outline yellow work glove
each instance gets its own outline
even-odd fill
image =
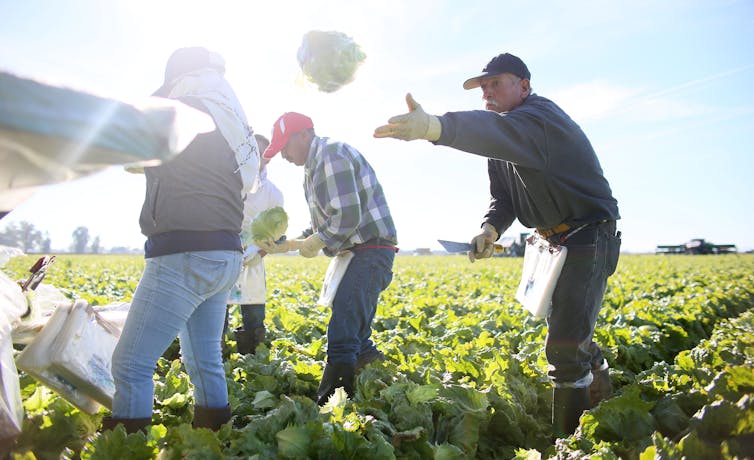
[[[266,241],[254,241],[254,244],[264,251],[269,254],[284,253],[299,250],[303,241],[304,240],[286,240],[278,244],[273,241],[270,240]]]
[[[424,139],[432,141],[436,141],[440,138],[442,127],[438,117],[425,113],[420,104],[415,101],[410,93],[407,93],[406,100],[409,111],[407,114],[399,115],[393,117],[388,120],[388,124],[376,128],[374,132],[374,137],[379,138],[390,137],[407,141],[419,139]]]
[[[478,259],[487,258],[491,257],[494,251],[494,243],[498,238],[498,234],[495,228],[490,224],[485,222],[482,226],[482,232],[471,240],[472,249],[468,254],[470,262],[473,262]]]
[[[321,238],[318,233],[315,233],[303,240],[297,240],[302,242],[302,243],[299,249],[299,254],[304,257],[309,258],[315,257],[319,252],[322,249],[326,246],[324,242]]]

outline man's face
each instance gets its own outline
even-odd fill
[[[506,73],[498,75],[480,79],[480,86],[483,92],[483,97],[486,109],[500,113],[509,111],[519,106],[529,94],[529,80],[522,79],[510,73]]]
[[[285,160],[298,166],[303,166],[307,160],[310,144],[310,142],[307,142],[308,138],[305,131],[299,131],[299,132],[292,134],[285,147],[281,150],[281,154]]]

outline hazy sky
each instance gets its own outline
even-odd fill
[[[754,193],[754,51],[754,1],[565,1],[557,2],[463,1],[214,1],[0,1],[0,69],[118,98],[141,98],[161,86],[166,58],[178,47],[202,45],[222,54],[227,62],[227,79],[233,85],[255,130],[269,136],[273,121],[284,111],[300,111],[313,118],[317,134],[345,141],[360,151],[374,167],[386,193],[402,248],[427,247],[440,249],[437,239],[467,241],[477,233],[489,199],[485,158],[422,142],[372,138],[372,131],[391,116],[406,111],[404,96],[409,90],[429,114],[483,108],[480,90],[463,91],[461,84],[502,51],[520,56],[531,70],[533,91],[556,102],[580,124],[593,144],[619,204],[624,251],[651,251],[659,243],[680,243],[695,237],[737,245],[740,251],[754,248],[754,218],[750,202]],[[143,246],[137,221],[144,193],[144,178],[113,168],[95,176],[44,188],[1,221],[0,227],[23,219],[50,233],[54,248],[68,248],[74,228],[83,225],[106,246]],[[368,56],[353,83],[329,95],[300,83],[296,54],[304,33],[314,29],[343,31],[361,45]],[[290,237],[309,225],[302,187],[303,171],[278,157],[269,165],[269,176],[284,193],[290,220]],[[504,235],[515,236],[525,229],[516,222]]]

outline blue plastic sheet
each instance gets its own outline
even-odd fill
[[[0,71],[0,191],[0,211],[7,211],[28,196],[27,192],[37,186],[61,182],[99,171],[109,166],[133,163],[140,164],[153,164],[177,155],[198,133],[214,130],[214,124],[208,115],[178,102],[160,98],[149,98],[139,105],[20,77]]]

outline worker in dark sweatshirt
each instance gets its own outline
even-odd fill
[[[616,201],[589,140],[581,129],[563,110],[550,100],[532,93],[530,72],[522,60],[506,52],[493,58],[480,74],[466,80],[463,89],[481,88],[486,110],[451,112],[438,116],[426,114],[409,93],[406,97],[409,113],[389,118],[388,124],[377,128],[373,136],[410,140],[423,139],[488,158],[491,201],[481,226],[481,232],[472,239],[471,261],[492,256],[493,244],[516,219],[551,243],[567,247],[567,257],[552,297],[552,308],[547,316],[548,330],[545,347],[550,376],[554,386],[552,419],[554,435],[561,436],[573,433],[583,412],[611,394],[611,387],[607,364],[599,347],[592,339],[608,277],[614,272],[619,258],[620,232],[616,232],[616,221],[620,218]]]

